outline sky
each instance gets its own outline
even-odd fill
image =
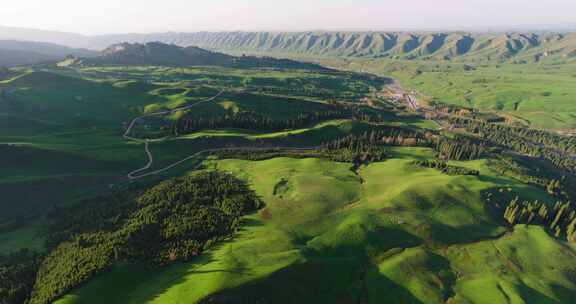
[[[193,31],[268,30],[274,31],[333,30],[422,30],[486,28],[542,24],[546,25],[576,23],[576,0],[382,0],[191,0],[0,0],[0,25],[62,31],[87,34],[159,32],[176,31],[186,32]]]

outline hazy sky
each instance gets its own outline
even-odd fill
[[[307,30],[356,29],[360,30],[461,28],[511,25],[576,23],[576,0],[370,0],[166,0],[0,0],[0,25],[67,31],[91,34],[104,33],[216,30]]]

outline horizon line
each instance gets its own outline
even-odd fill
[[[0,25],[0,29],[5,28],[19,30],[50,32],[65,34],[71,34],[89,37],[121,35],[142,35],[165,34],[210,33],[232,33],[236,32],[255,33],[261,32],[280,33],[305,33],[324,32],[328,33],[333,32],[361,32],[365,33],[376,32],[426,32],[430,33],[435,32],[451,32],[456,33],[460,32],[485,33],[528,32],[576,32],[576,23],[560,23],[558,24],[529,24],[507,25],[485,26],[473,26],[457,28],[443,27],[408,27],[371,29],[369,28],[343,28],[321,29],[222,29],[212,29],[152,31],[142,32],[118,32],[96,33],[84,33],[61,30],[56,30],[24,27],[20,26]]]

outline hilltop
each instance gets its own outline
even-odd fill
[[[95,57],[81,58],[76,58],[72,60],[68,60],[61,64],[68,65],[81,65],[85,66],[102,65],[148,65],[171,66],[211,66],[234,67],[288,68],[305,69],[325,69],[318,65],[300,62],[284,59],[277,59],[266,57],[261,57],[245,56],[237,57],[207,50],[192,46],[186,47],[182,47],[172,44],[168,44],[157,42],[150,42],[145,44],[135,43],[123,43],[111,45]]]
[[[87,65],[96,64],[129,65],[141,65],[145,64],[160,65],[208,65],[229,64],[233,60],[232,56],[222,54],[209,51],[194,47],[189,47],[185,48],[174,45],[152,42],[153,43],[140,44],[122,43],[112,45],[104,50],[96,58],[81,59],[82,63]]]

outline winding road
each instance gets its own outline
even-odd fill
[[[147,164],[143,167],[127,174],[127,178],[131,180],[135,180],[162,173],[190,160],[196,158],[205,153],[222,151],[265,150],[277,149],[280,150],[303,151],[311,151],[316,149],[319,147],[235,147],[218,148],[201,150],[185,158],[160,169],[148,172],[145,172],[154,166],[154,157],[150,149],[150,143],[154,141],[160,141],[164,139],[154,139],[156,140],[133,138],[130,134],[135,125],[144,118],[169,114],[174,113],[178,111],[187,110],[202,104],[214,101],[224,93],[224,89],[216,95],[212,97],[195,103],[191,105],[181,107],[170,110],[162,111],[140,116],[133,119],[124,133],[123,138],[127,140],[135,141],[140,143],[144,143],[144,149],[148,159]]]
[[[204,103],[211,102],[221,96],[224,92],[224,89],[214,96],[204,100],[194,103],[195,104],[180,107],[170,110],[156,112],[144,115],[134,118],[131,122],[123,135],[124,138],[135,141],[143,142],[143,141],[147,142],[150,140],[146,139],[142,140],[143,139],[134,138],[129,135],[136,123],[140,120],[149,117],[157,116],[176,113],[176,112],[190,109]]]
[[[194,158],[199,158],[199,156],[205,153],[215,152],[222,151],[248,151],[246,150],[255,151],[259,151],[272,150],[276,149],[279,150],[302,151],[313,151],[319,147],[306,147],[302,148],[288,147],[240,147],[234,148],[226,147],[228,148],[223,148],[207,149],[197,152],[183,159],[165,167],[164,168],[142,174],[138,175],[138,173],[148,170],[152,166],[151,159],[152,154],[147,150],[149,157],[149,163],[144,167],[128,174],[128,178],[132,180],[138,179],[162,173]]]
[[[143,167],[131,172],[127,176],[131,181],[163,172],[184,162],[208,150],[201,151],[187,158],[162,169],[143,174],[138,174],[151,168],[154,163],[154,157],[150,150],[150,139],[141,139],[130,136],[130,134],[136,123],[148,117],[151,117],[172,114],[179,111],[187,110],[202,104],[214,101],[224,93],[224,89],[214,96],[190,105],[180,107],[170,110],[161,111],[148,114],[137,117],[132,120],[123,135],[123,139],[144,143],[144,147],[148,160],[147,164]]]

